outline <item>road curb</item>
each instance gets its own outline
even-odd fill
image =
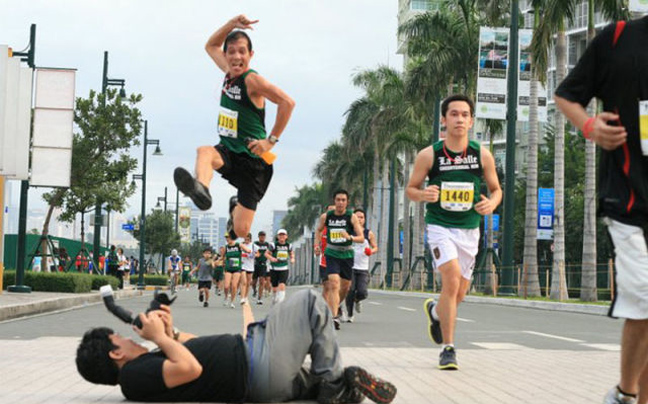
[[[0,322],[27,316],[82,306],[99,303],[102,298],[98,292],[92,293],[74,294],[59,296],[54,298],[50,297],[44,297],[40,300],[26,303],[21,303],[0,307]],[[115,297],[119,299],[135,297],[143,294],[142,290],[121,290],[115,292]]]
[[[469,295],[465,297],[464,302],[473,303],[499,305],[513,307],[529,308],[542,310],[567,312],[605,316],[608,314],[609,306],[592,305],[575,303],[551,302],[531,300],[514,299],[504,298],[474,296]],[[438,298],[438,293],[390,291],[375,289],[370,289],[370,293],[389,294],[403,296],[415,296],[423,298],[433,297]]]

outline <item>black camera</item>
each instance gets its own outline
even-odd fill
[[[126,323],[134,325],[139,328],[141,328],[142,324],[139,316],[133,317],[132,312],[125,309],[115,303],[112,286],[108,285],[104,285],[100,289],[101,296],[107,309],[117,317]],[[171,305],[177,297],[170,299],[166,293],[158,293],[157,288],[154,293],[154,297],[145,313],[151,312],[150,311],[159,309],[162,304],[167,305]]]

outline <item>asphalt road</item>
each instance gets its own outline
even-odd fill
[[[615,351],[619,349],[622,322],[601,316],[509,307],[486,304],[464,303],[460,306],[457,325],[456,342],[458,349],[536,349],[582,351]],[[433,346],[427,337],[425,316],[422,309],[424,298],[415,294],[408,296],[386,292],[370,292],[370,297],[364,304],[362,313],[356,315],[356,321],[352,324],[343,324],[338,336],[342,347],[427,348]],[[80,336],[89,328],[95,326],[108,326],[120,333],[138,338],[130,328],[106,311],[103,305],[97,304],[81,308],[0,323],[0,339],[9,340],[21,339],[26,340],[46,336],[65,337]],[[242,313],[239,308],[233,309],[222,306],[222,298],[212,296],[209,307],[205,308],[198,302],[196,289],[179,291],[177,300],[172,306],[176,327],[200,335],[242,332]],[[144,311],[152,297],[152,292],[141,297],[121,300],[119,304],[134,312]],[[271,305],[267,304],[261,306],[253,305],[255,316],[260,319],[268,313]]]

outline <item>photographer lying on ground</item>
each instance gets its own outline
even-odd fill
[[[142,338],[154,342],[160,349],[150,352],[144,347],[115,333],[109,328],[95,328],[86,332],[78,348],[76,361],[78,370],[85,379],[93,383],[113,385],[119,384],[125,397],[135,401],[278,402],[293,400],[316,399],[320,403],[359,403],[366,396],[377,403],[390,403],[396,395],[396,387],[375,377],[359,367],[342,368],[339,348],[333,327],[331,313],[322,297],[311,290],[302,290],[273,308],[263,321],[255,322],[249,304],[243,304],[244,330],[242,335],[220,335],[200,337],[174,330],[170,307],[162,304],[161,309],[140,315],[142,328],[133,327]],[[301,367],[307,354],[312,357],[310,370]]]

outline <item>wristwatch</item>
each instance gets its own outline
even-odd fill
[[[270,135],[267,139],[270,143],[274,145],[275,144],[279,142],[279,138],[273,135]]]

